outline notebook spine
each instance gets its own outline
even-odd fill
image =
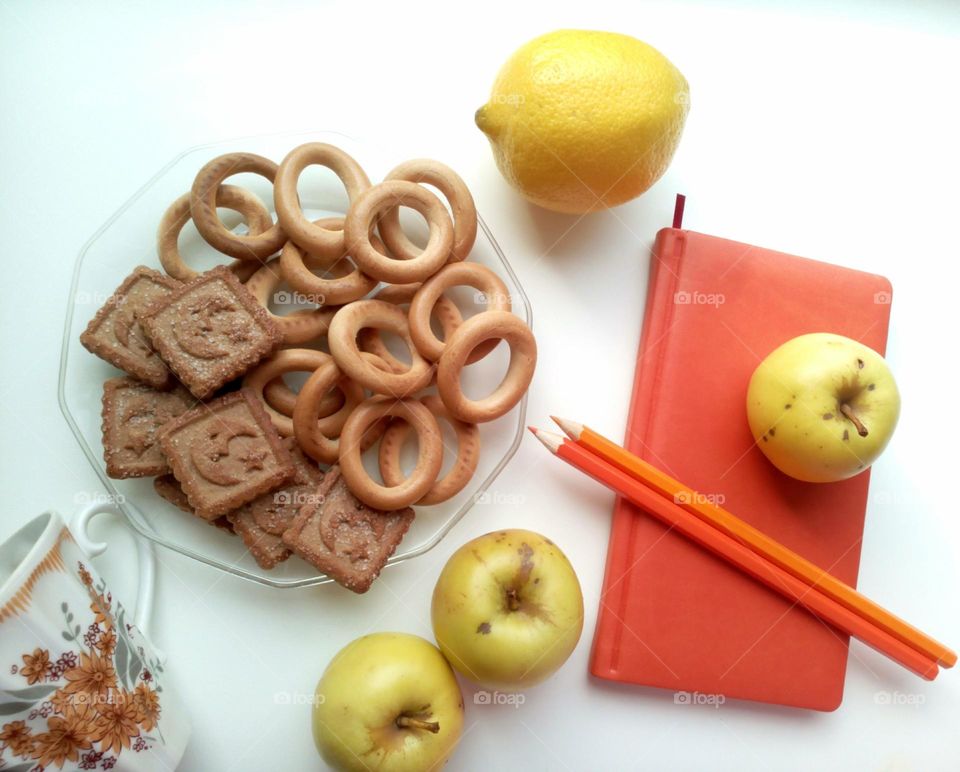
[[[642,440],[649,428],[668,333],[673,322],[674,298],[679,280],[680,266],[686,243],[686,233],[680,229],[664,228],[658,232],[651,258],[646,302],[626,431],[625,447],[641,456],[645,456]],[[624,580],[636,558],[634,551],[638,518],[630,503],[619,498],[615,501],[601,601],[591,660],[591,673],[607,678],[618,671],[629,583]],[[616,548],[624,544],[628,545],[626,550]]]

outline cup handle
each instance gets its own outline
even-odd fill
[[[148,628],[152,610],[155,584],[156,562],[153,544],[135,531],[133,535],[137,549],[139,577],[137,593],[134,609],[134,620],[137,627],[146,638],[152,641]],[[72,514],[68,526],[80,550],[89,557],[97,557],[108,548],[108,543],[93,541],[90,537],[87,529],[92,518],[99,514],[109,513],[126,516],[113,502],[93,500]],[[159,658],[164,659],[162,654],[154,648]]]

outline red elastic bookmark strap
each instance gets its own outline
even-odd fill
[[[672,227],[675,229],[681,229],[682,225],[685,202],[685,195],[681,194],[677,194]]]

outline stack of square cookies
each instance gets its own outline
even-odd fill
[[[258,397],[248,389],[231,389],[236,380],[280,347],[283,337],[274,320],[227,267],[216,268],[185,284],[143,266],[136,268],[94,317],[80,338],[84,347],[129,375],[104,383],[102,419],[104,454],[108,476],[116,478],[153,476],[156,492],[186,512],[240,536],[260,566],[269,570],[295,553],[352,591],[366,592],[398,545],[415,517],[412,508],[386,512],[368,507],[350,493],[336,465],[325,473],[290,440],[282,439]]]

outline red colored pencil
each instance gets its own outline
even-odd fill
[[[927,680],[933,680],[939,673],[937,662],[923,654],[786,571],[655,491],[589,450],[558,435],[530,427],[531,431],[551,452],[575,468],[624,497],[645,511],[782,595],[839,630],[854,637]]]

